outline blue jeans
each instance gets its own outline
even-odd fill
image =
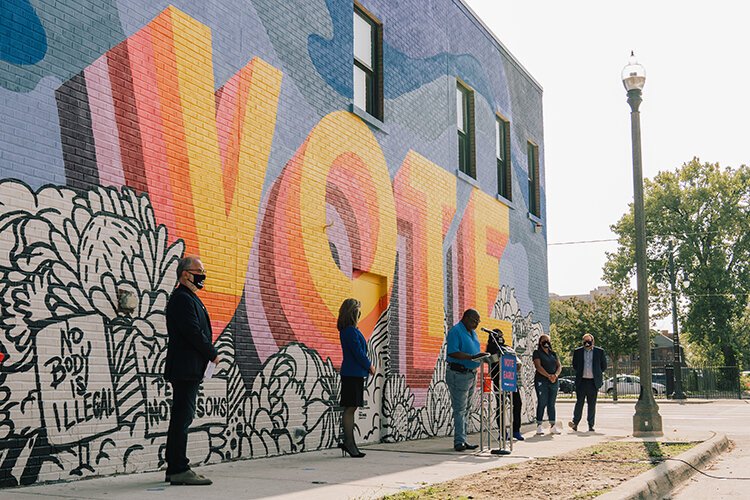
[[[475,388],[476,381],[475,372],[460,373],[449,368],[446,371],[446,383],[448,386],[451,397],[452,407],[454,422],[454,445],[465,443],[466,441],[467,424],[469,419],[469,412]]]
[[[553,424],[556,422],[556,415],[555,404],[559,386],[559,382],[552,383],[548,380],[544,379],[542,380],[535,380],[535,388],[537,396],[537,400],[536,421],[538,425],[542,424],[545,410],[546,409],[549,422]]]

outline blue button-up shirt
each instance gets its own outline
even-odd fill
[[[593,368],[593,349],[584,349],[583,356],[583,373],[582,377],[585,379],[594,379]]]
[[[481,352],[479,339],[475,331],[468,331],[462,322],[459,322],[448,331],[446,339],[446,354],[461,352],[471,355],[477,354]],[[470,360],[457,359],[447,355],[445,359],[449,362],[462,364],[469,369],[476,369],[480,363]]]

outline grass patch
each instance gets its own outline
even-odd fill
[[[469,497],[463,496],[445,496],[447,492],[443,487],[437,486],[429,486],[418,490],[406,491],[383,497],[384,499],[393,500],[433,499],[444,498],[450,498],[458,500],[468,500]]]

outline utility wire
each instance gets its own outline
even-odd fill
[[[583,244],[598,243],[605,242],[618,241],[618,238],[611,238],[609,239],[583,240],[577,241],[558,242],[548,243],[548,246],[557,246],[568,245]]]
[[[606,239],[578,240],[548,243],[548,246],[560,246],[567,245],[586,244],[619,241],[619,238],[608,238]],[[646,239],[657,237],[680,237],[698,235],[705,235],[719,233],[719,230],[715,230],[711,231],[702,231],[679,233],[653,234],[647,234]]]
[[[697,472],[709,478],[721,480],[750,480],[750,477],[740,477],[716,476],[705,472],[697,468],[690,463],[680,458],[667,457],[647,459],[619,460],[611,459],[596,459],[576,458],[554,457],[538,457],[537,460],[560,461],[598,462],[605,463],[648,463],[655,464],[662,463],[666,461],[676,461],[686,464]],[[521,457],[524,458],[534,458],[532,457]]]

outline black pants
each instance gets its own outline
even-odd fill
[[[584,402],[584,398],[587,403],[587,420],[589,427],[594,427],[595,420],[597,393],[598,393],[593,379],[581,379],[580,383],[576,387],[576,401],[574,409],[573,421],[576,425],[581,421]]]
[[[520,392],[516,391],[512,393],[513,417],[513,433],[520,432],[521,423],[522,401],[519,393]],[[497,415],[497,423],[499,429],[502,425],[501,413],[502,412],[498,411],[496,417]],[[501,400],[499,392],[496,397],[497,401],[498,409],[499,409]],[[499,387],[499,384],[496,386]]]
[[[166,449],[167,475],[176,474],[189,470],[189,461],[186,455],[188,431],[195,415],[197,393],[200,385],[200,381],[170,381],[172,388],[172,404],[167,438]]]

